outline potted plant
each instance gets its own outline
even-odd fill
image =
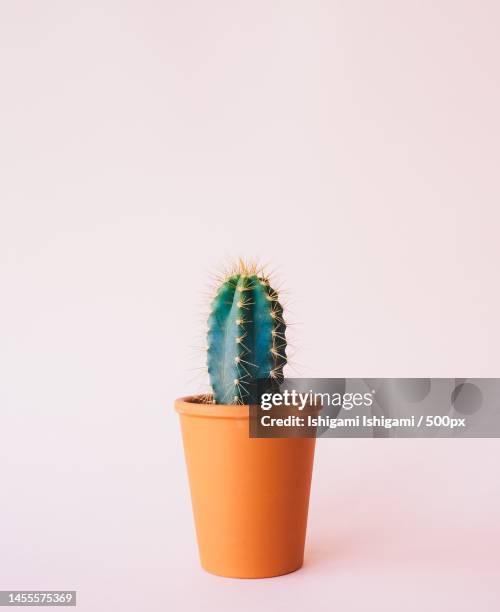
[[[208,321],[208,335],[207,363],[212,392],[208,399],[200,395],[176,400],[175,407],[180,419],[201,563],[206,571],[222,576],[245,578],[261,578],[282,575],[302,567],[315,443],[315,439],[302,437],[278,438],[250,438],[249,433],[249,405],[258,402],[256,380],[267,378],[278,383],[283,379],[283,368],[286,363],[286,325],[278,295],[261,269],[241,262],[223,278],[213,300]]]

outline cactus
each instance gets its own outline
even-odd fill
[[[286,363],[286,325],[283,318],[283,309],[278,299],[278,293],[271,287],[265,274],[255,266],[250,266],[241,261],[238,266],[225,276],[213,300],[208,321],[208,340],[207,359],[208,371],[213,392],[213,402],[219,404],[254,404],[259,402],[257,380],[267,380],[272,385],[283,381],[283,368]]]

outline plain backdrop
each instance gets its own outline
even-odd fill
[[[318,443],[305,567],[291,576],[261,582],[214,578],[199,569],[179,429],[172,401],[201,387],[204,295],[210,273],[240,254],[268,262],[289,292],[289,318],[294,325],[294,366],[302,376],[499,377],[499,324],[500,4],[493,0],[351,0],[223,1],[1,0],[0,17],[0,589],[78,589],[78,608],[86,612],[186,610],[297,610],[306,608],[354,610],[498,610],[500,605],[499,440],[323,440]]]

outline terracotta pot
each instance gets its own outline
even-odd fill
[[[177,399],[175,407],[180,416],[201,564],[209,572],[226,577],[261,578],[282,575],[296,570],[302,567],[315,443],[315,438],[258,439],[249,437],[249,407],[240,405],[217,405],[200,403],[197,397]]]

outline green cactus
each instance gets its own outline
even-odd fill
[[[277,292],[272,288],[263,272],[254,266],[249,266],[240,260],[238,267],[227,275],[220,286],[212,303],[208,323],[208,335],[207,365],[215,404],[254,404],[259,402],[256,381],[265,379],[274,384],[283,380],[283,368],[286,363],[286,325],[283,318],[283,309],[279,301]]]

